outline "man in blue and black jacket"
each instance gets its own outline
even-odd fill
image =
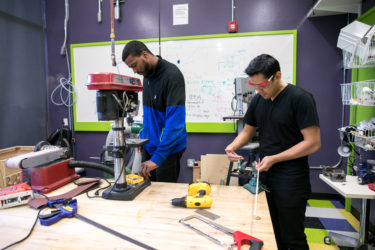
[[[122,59],[126,65],[132,69],[136,73],[144,76],[143,83],[143,129],[140,134],[140,138],[146,138],[150,140],[142,149],[142,161],[141,168],[139,173],[144,177],[148,177],[153,181],[176,182],[178,178],[180,169],[180,159],[186,147],[186,143],[187,135],[185,121],[186,114],[185,103],[185,83],[184,78],[180,70],[173,64],[161,58],[152,54],[145,44],[139,41],[130,41],[123,50]]]

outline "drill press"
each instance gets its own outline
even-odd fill
[[[148,179],[136,184],[127,183],[126,179],[125,164],[124,158],[131,147],[137,147],[142,146],[148,142],[148,139],[125,139],[124,134],[124,117],[129,125],[133,124],[133,115],[137,113],[138,107],[138,93],[143,89],[140,79],[113,73],[93,73],[88,75],[88,82],[86,85],[89,90],[96,90],[96,98],[98,121],[109,121],[113,120],[113,146],[108,146],[107,151],[114,159],[114,170],[115,184],[103,192],[102,197],[107,199],[118,200],[132,200],[144,189],[152,183]]]

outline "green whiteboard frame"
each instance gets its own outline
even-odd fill
[[[255,36],[274,35],[289,34],[293,34],[293,80],[292,84],[296,85],[296,72],[297,50],[297,30],[282,30],[278,31],[253,32],[239,33],[217,34],[207,35],[187,36],[175,37],[161,38],[160,41],[169,41],[188,40],[197,39],[220,38],[234,37]],[[188,133],[236,133],[236,124],[225,122],[210,122],[204,123],[200,122],[196,123],[186,122],[186,128]],[[108,132],[111,128],[112,122],[77,122],[76,105],[75,103],[73,108],[74,120],[74,127],[75,131],[85,131]],[[74,56],[73,49],[79,47],[92,46],[109,45],[112,43],[108,42],[97,42],[91,43],[71,44],[70,47],[71,65],[72,73],[72,79],[74,85],[75,79]],[[158,42],[159,38],[155,38],[151,39],[139,39],[139,41],[146,42]],[[115,44],[126,44],[132,40],[123,40],[121,41],[116,41]],[[73,98],[75,98],[75,94],[73,94]]]

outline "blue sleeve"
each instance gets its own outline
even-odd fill
[[[186,136],[187,138],[185,123],[185,119],[186,113],[185,106],[173,106],[167,107],[166,114],[166,125],[163,132],[160,144],[159,145],[151,158],[151,160],[159,166],[171,153],[176,153],[182,150],[186,147]]]

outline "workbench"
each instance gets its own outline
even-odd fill
[[[158,249],[224,249],[219,245],[181,224],[179,220],[190,215],[198,215],[195,209],[189,208],[175,207],[170,204],[171,199],[187,195],[187,188],[188,184],[152,182],[152,184],[143,191],[132,201],[124,201],[108,200],[100,198],[89,199],[84,193],[76,197],[78,204],[78,214],[82,215],[138,241]],[[257,214],[262,219],[258,220],[253,219],[255,196],[241,186],[234,186],[212,185],[210,195],[213,199],[213,204],[207,211],[221,216],[213,221],[231,229],[238,230],[264,241],[264,250],[277,248],[266,199],[264,191],[258,195]],[[140,247],[73,217],[74,218],[64,218],[51,226],[43,226],[38,222],[29,238],[10,249],[141,249]],[[24,205],[0,210],[0,249],[25,237],[31,228],[39,211]],[[232,243],[232,237],[210,227],[202,226],[197,219],[196,225],[212,236],[219,238],[227,243]],[[53,196],[64,193],[76,187],[72,182],[46,195]],[[94,191],[90,191],[91,196]]]
[[[369,189],[368,185],[361,185],[358,183],[357,176],[351,176],[347,175],[345,182],[337,182],[333,181],[327,177],[320,173],[319,178],[331,187],[339,193],[346,198],[354,198],[362,200],[362,206],[360,216],[360,227],[359,238],[349,242],[348,246],[352,246],[352,242],[354,242],[354,248],[362,244],[366,243],[367,229],[367,222],[368,218],[367,204],[370,199],[375,199],[375,192]],[[335,235],[336,237],[340,237],[336,234]],[[347,236],[343,238],[348,238]]]

